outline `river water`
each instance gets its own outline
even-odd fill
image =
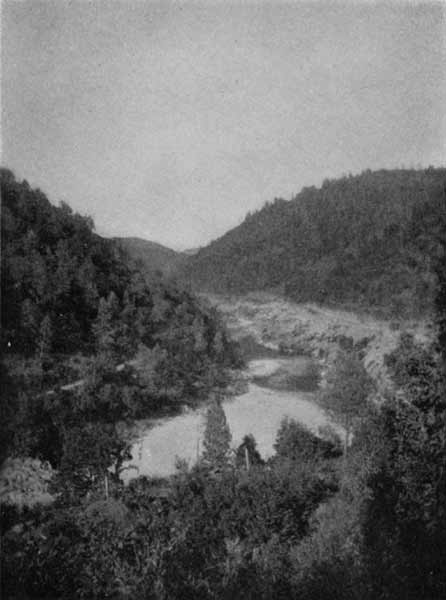
[[[329,424],[328,416],[314,403],[317,381],[313,381],[313,390],[309,391],[307,372],[315,369],[309,358],[276,356],[250,360],[247,365],[247,374],[249,381],[246,392],[240,395],[231,397],[224,401],[223,405],[231,431],[233,447],[238,447],[245,434],[253,434],[257,442],[259,452],[265,460],[274,453],[273,445],[282,419],[286,416],[296,419],[315,431],[320,427]],[[155,477],[167,476],[175,472],[175,465],[178,457],[185,460],[192,465],[200,454],[205,424],[204,419],[206,407],[185,412],[177,416],[141,422],[133,433],[134,442],[132,449],[133,460],[127,465],[132,467],[123,472],[123,477],[126,481],[139,475]],[[304,390],[298,388],[300,381],[305,383]]]

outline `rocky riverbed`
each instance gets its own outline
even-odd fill
[[[296,304],[267,294],[252,294],[245,297],[239,298],[224,296],[206,296],[207,300],[219,308],[234,338],[238,340],[242,346],[264,347],[290,355],[305,355],[316,359],[321,369],[321,384],[324,385],[324,375],[341,344],[350,338],[355,343],[360,343],[364,350],[364,363],[369,373],[375,381],[379,390],[383,391],[390,384],[384,363],[384,357],[395,348],[403,331],[412,333],[418,340],[424,342],[428,340],[431,334],[429,324],[424,321],[416,322],[380,320],[372,316],[343,310],[322,307],[312,304]]]

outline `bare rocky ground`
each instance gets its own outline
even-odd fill
[[[235,339],[253,338],[257,343],[273,350],[277,350],[294,355],[309,355],[318,361],[322,370],[322,386],[324,381],[324,374],[335,356],[343,340],[350,338],[356,343],[361,342],[364,347],[364,364],[376,383],[379,391],[383,392],[390,384],[384,363],[384,357],[396,347],[401,333],[405,332],[412,333],[418,341],[425,343],[431,338],[431,329],[427,320],[413,321],[380,320],[373,316],[309,304],[296,304],[275,296],[263,294],[249,294],[244,297],[214,296],[206,296],[209,302],[217,306],[224,316],[229,329]]]

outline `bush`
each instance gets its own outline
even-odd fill
[[[339,439],[326,440],[316,435],[303,425],[295,420],[285,417],[282,421],[275,441],[274,447],[277,457],[289,459],[295,461],[307,462],[316,460],[336,458],[342,454],[341,444]]]

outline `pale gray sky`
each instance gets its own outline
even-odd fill
[[[445,164],[446,117],[446,88],[445,5],[404,3],[203,2],[93,1],[2,1],[2,120],[3,164],[45,192],[53,203],[65,200],[76,210],[94,217],[99,234],[141,236],[179,249],[202,245],[239,223],[247,212],[278,196],[289,198],[305,185],[320,185],[323,179],[369,168]]]

